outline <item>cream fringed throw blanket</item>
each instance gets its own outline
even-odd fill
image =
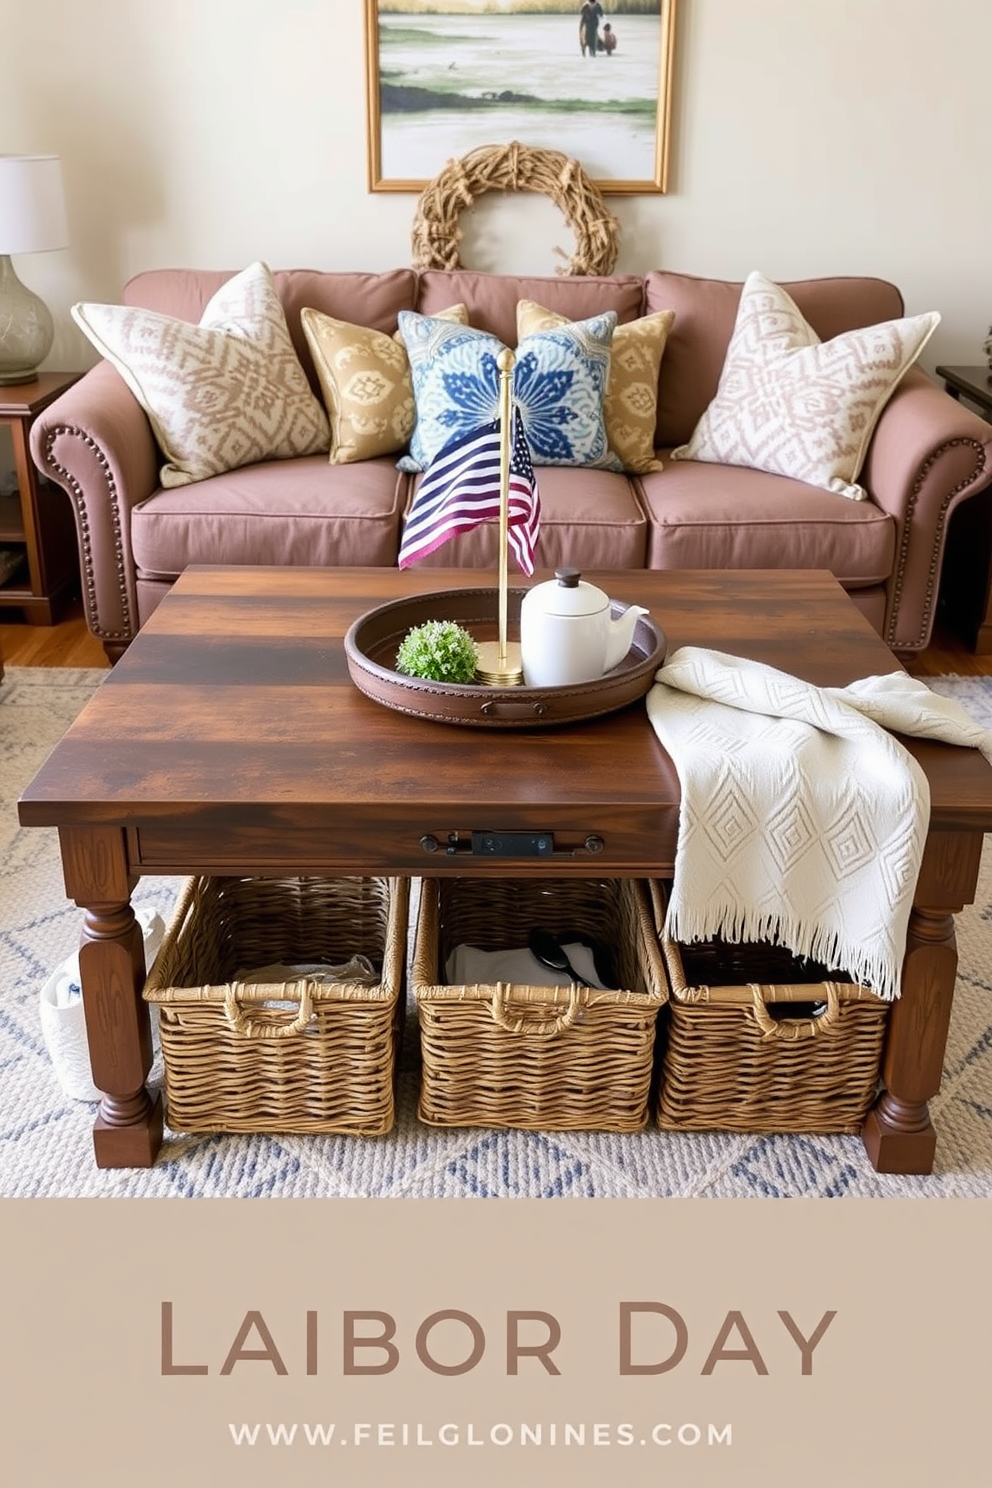
[[[653,728],[676,765],[681,787],[681,808],[674,881],[665,929],[683,943],[720,936],[732,941],[777,940],[793,952],[841,969],[888,1000],[898,996],[908,922],[929,821],[929,786],[921,767],[886,729],[976,748],[992,763],[992,734],[976,725],[958,704],[903,673],[870,677],[840,689],[820,689],[768,666],[703,648],[683,647],[660,669],[646,702]]]

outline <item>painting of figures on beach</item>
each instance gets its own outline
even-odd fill
[[[367,0],[370,189],[419,191],[453,160],[478,147],[518,142],[532,148],[561,151],[575,159],[603,192],[664,192],[667,164],[675,0]]]

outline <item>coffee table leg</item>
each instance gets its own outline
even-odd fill
[[[931,1173],[937,1140],[926,1103],[939,1092],[957,970],[954,913],[974,899],[983,837],[963,834],[932,834],[927,845],[909,925],[900,996],[892,1005],[882,1068],[883,1091],[861,1128],[865,1147],[876,1171],[902,1174]]]
[[[891,1008],[882,1076],[886,1087],[866,1119],[862,1134],[869,1157],[877,1171],[904,1174],[926,1174],[932,1170],[937,1136],[931,1122],[927,1102],[939,1090],[956,973],[957,958],[952,915],[914,908],[910,921],[901,995]]]
[[[84,1011],[93,1079],[103,1096],[92,1134],[98,1168],[151,1167],[161,1144],[163,1123],[161,1095],[151,1096],[144,1083],[153,1062],[149,1013],[141,994],[145,978],[143,938],[129,900],[134,881],[128,872],[124,834],[116,829],[70,829],[60,832],[66,891],[85,911],[79,958]]]

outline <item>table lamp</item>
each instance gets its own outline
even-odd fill
[[[51,313],[42,300],[20,282],[9,255],[55,250],[69,246],[59,157],[50,155],[17,156],[0,154],[0,384],[20,384],[35,379],[39,365],[49,353],[55,335]]]

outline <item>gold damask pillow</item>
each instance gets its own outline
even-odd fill
[[[395,452],[406,447],[415,424],[416,412],[410,368],[406,349],[399,330],[391,337],[376,330],[342,321],[309,307],[301,311],[301,322],[314,363],[331,426],[330,463],[336,464],[352,463]],[[462,303],[439,312],[438,318],[468,325],[468,310]]]
[[[608,382],[603,402],[604,423],[609,446],[628,472],[645,473],[663,469],[653,450],[657,399],[661,359],[675,317],[673,311],[662,311],[616,327],[613,334]],[[517,340],[570,323],[567,317],[549,310],[530,300],[520,300],[517,306]]]
[[[72,317],[100,353],[116,368],[148,417],[167,460],[160,473],[162,486],[177,487],[255,462],[320,453],[328,448],[329,430],[324,410],[313,392],[297,356],[269,267],[257,261],[226,282],[208,302],[198,326],[137,307],[82,303],[71,306]]]

